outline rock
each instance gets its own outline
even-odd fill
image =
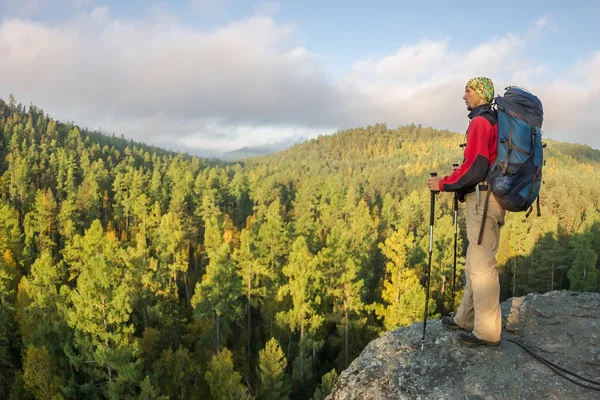
[[[421,352],[422,322],[388,332],[370,343],[341,375],[327,400],[415,399],[600,399],[600,392],[582,388],[562,378],[507,339],[514,339],[526,345],[543,357],[560,366],[594,381],[600,381],[600,294],[557,291],[544,294],[533,294],[508,300],[501,304],[504,328],[501,346],[494,348],[468,348],[456,340],[457,333],[443,328],[439,320],[428,321],[425,348]]]

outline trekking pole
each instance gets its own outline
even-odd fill
[[[458,208],[458,193],[454,191],[454,203],[453,207],[454,213],[454,249],[453,272],[452,296],[452,310],[454,310],[455,304],[455,287],[456,279],[457,257],[457,230]],[[453,167],[457,168],[459,164],[453,164]]]
[[[439,192],[435,191],[431,191],[430,210],[430,218],[429,241],[429,248],[428,267],[426,273],[427,274],[426,281],[426,300],[424,313],[423,336],[422,334],[421,351],[425,350],[424,349],[424,344],[425,340],[426,328],[428,309],[428,302],[430,289],[431,267],[432,256],[433,238],[434,213],[435,211],[435,195]],[[430,177],[435,177],[438,175],[434,172],[432,172]]]

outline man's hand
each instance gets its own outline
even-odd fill
[[[428,179],[428,188],[431,190],[429,191],[438,192],[440,191],[439,186],[439,181],[442,179],[439,177],[432,177]]]

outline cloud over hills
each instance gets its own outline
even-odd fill
[[[546,29],[552,29],[551,21],[540,18],[524,31],[495,36],[467,48],[456,46],[450,36],[437,40],[427,38],[403,45],[391,54],[371,59],[358,59],[340,74],[334,76],[328,67],[328,57],[303,46],[296,25],[279,21],[273,16],[257,14],[211,29],[190,26],[164,11],[133,18],[113,15],[108,7],[94,7],[85,2],[72,18],[59,22],[39,21],[24,17],[5,18],[0,26],[0,91],[2,98],[13,92],[18,101],[35,103],[57,118],[154,144],[227,151],[246,146],[263,146],[299,137],[313,137],[340,129],[382,122],[395,126],[412,122],[463,132],[467,125],[466,111],[461,98],[465,83],[471,76],[484,75],[494,78],[498,92],[511,83],[526,87],[542,98],[546,113],[544,132],[554,139],[587,143],[598,148],[600,143],[597,127],[600,123],[600,50],[583,59],[573,61],[568,69],[548,74],[551,68],[528,58],[528,47],[534,46]]]

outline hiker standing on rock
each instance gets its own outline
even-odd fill
[[[468,116],[470,121],[466,135],[463,163],[458,167],[453,168],[451,175],[443,177],[433,177],[428,180],[428,186],[431,191],[457,192],[460,201],[466,203],[466,225],[469,244],[465,263],[466,285],[461,303],[454,317],[447,316],[442,318],[442,323],[446,328],[466,330],[457,337],[462,343],[472,346],[482,345],[495,346],[500,344],[501,334],[500,286],[496,258],[500,237],[500,228],[504,222],[505,212],[493,196],[489,196],[488,209],[480,246],[478,244],[486,198],[487,185],[485,181],[490,166],[494,163],[497,153],[498,124],[496,112],[492,110],[490,104],[494,96],[494,87],[490,78],[478,77],[472,79],[467,83],[463,98],[470,112]]]

